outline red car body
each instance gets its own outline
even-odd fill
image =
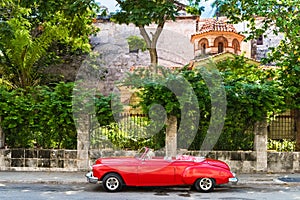
[[[238,181],[234,174],[230,170],[229,166],[222,161],[191,156],[179,156],[176,158],[168,159],[151,156],[152,152],[149,148],[143,148],[143,149],[138,156],[131,158],[99,158],[92,167],[92,171],[85,175],[90,183],[95,183],[101,181],[105,190],[112,192],[121,190],[123,186],[194,186],[198,191],[209,192],[213,190],[216,185],[225,184],[231,182],[235,183]]]

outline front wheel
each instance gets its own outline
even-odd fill
[[[200,192],[209,192],[213,191],[215,186],[215,182],[214,179],[210,178],[201,178],[197,180],[194,185],[195,189]]]
[[[111,174],[107,174],[103,179],[103,183],[102,181],[103,187],[104,189],[109,192],[116,192],[121,190],[123,185],[121,177],[117,174],[113,173],[109,173]]]

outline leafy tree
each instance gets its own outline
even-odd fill
[[[113,19],[117,22],[123,24],[127,24],[131,23],[138,27],[142,36],[147,44],[147,48],[150,54],[151,65],[156,66],[158,62],[157,50],[156,49],[158,39],[162,31],[167,20],[175,20],[176,16],[178,15],[178,11],[185,9],[190,12],[194,14],[200,15],[203,10],[203,7],[200,7],[200,0],[189,0],[190,6],[187,6],[177,1],[173,0],[138,0],[140,1],[132,0],[116,0],[121,10],[115,14],[114,13]],[[157,24],[155,32],[150,34],[146,31],[145,27],[153,23]]]
[[[1,1],[0,17],[1,21],[0,26],[0,65],[1,79],[7,81],[15,88],[20,87],[24,88],[28,86],[37,85],[39,81],[39,77],[37,73],[39,66],[46,64],[38,62],[47,55],[49,55],[50,47],[53,47],[54,42],[61,44],[70,46],[74,50],[79,49],[82,51],[89,51],[89,45],[88,36],[95,31],[92,25],[92,12],[93,1],[82,0],[74,1],[42,1],[34,0],[24,1],[8,0],[6,1]],[[67,51],[66,47],[63,51]]]
[[[265,34],[267,30],[271,29],[276,34],[282,33],[284,37],[278,46],[270,49],[272,51],[264,61],[266,63],[274,62],[280,69],[280,79],[284,88],[286,88],[287,104],[290,109],[295,109],[296,117],[296,127],[297,131],[296,146],[296,150],[300,151],[300,82],[298,77],[300,76],[300,40],[299,36],[300,26],[300,0],[282,0],[258,1],[250,0],[252,1],[244,0],[223,0],[218,3],[220,3],[222,12],[226,14],[226,16],[234,22],[249,21],[248,25],[249,29],[248,33],[250,34],[249,38],[256,38],[260,35]],[[260,27],[256,23],[256,17],[261,17],[262,21]]]
[[[252,133],[253,127],[256,122],[272,116],[274,112],[280,112],[284,105],[284,97],[285,89],[280,84],[276,77],[279,74],[272,70],[262,70],[255,65],[247,64],[244,58],[238,56],[233,60],[229,59],[223,62],[217,64],[218,68],[221,72],[223,74],[227,97],[227,103],[228,101],[226,120],[224,128],[225,137],[231,134],[231,138],[240,141],[238,148],[244,149],[250,143],[243,142],[245,139],[253,137]],[[224,140],[221,135],[220,141]]]
[[[201,12],[204,12],[205,8],[204,6],[200,6],[200,4],[201,0],[189,0],[189,2],[188,0],[189,4],[190,5],[186,6],[186,11],[191,14],[194,15],[199,16],[203,13]]]
[[[123,23],[127,24],[132,23],[140,29],[140,33],[146,42],[150,54],[151,64],[154,66],[156,66],[158,62],[158,59],[156,47],[158,39],[164,27],[166,20],[174,20],[178,10],[173,0],[160,0],[156,1],[152,0],[142,0],[138,1],[134,0],[117,0],[118,4],[122,10],[116,13],[113,17],[114,20],[119,23]],[[156,31],[150,36],[144,27],[149,25],[154,22],[157,26]]]
[[[158,58],[156,46],[160,35],[163,30],[166,20],[175,20],[178,11],[186,8],[186,5],[174,0],[138,0],[140,1],[132,0],[116,0],[121,10],[114,15],[113,18],[116,22],[128,24],[131,23],[138,27],[142,36],[146,43],[150,56],[151,65],[150,69],[153,71],[158,72],[157,63],[158,65]],[[176,102],[166,102],[168,117],[167,121],[168,127],[176,127],[177,120],[175,115],[171,114],[175,112]],[[196,6],[197,14],[200,14],[203,8],[199,9],[200,0],[196,0],[194,1],[189,1],[190,5],[191,5],[188,10],[195,13],[195,9],[191,9]],[[157,25],[156,30],[151,35],[147,32],[145,27],[153,23]],[[172,84],[160,78],[161,84],[168,84]],[[168,129],[167,136],[172,134],[170,129]],[[174,97],[168,91],[167,93],[168,97]],[[146,81],[144,86],[147,87]]]
[[[223,86],[226,92],[227,108],[224,127],[217,143],[214,148],[220,150],[248,150],[253,148],[253,127],[256,122],[263,119],[270,114],[281,109],[284,104],[284,95],[285,91],[276,78],[278,74],[272,70],[261,70],[256,66],[247,63],[244,57],[237,56],[233,59],[229,59],[216,64],[216,69],[211,69],[201,65],[192,70],[185,68],[180,71],[173,71],[161,70],[162,73],[153,76],[148,70],[138,70],[129,75],[129,79],[124,83],[133,87],[138,90],[138,94],[141,99],[139,104],[145,112],[151,112],[152,107],[158,104],[164,107],[167,116],[175,116],[181,121],[178,130],[178,140],[181,145],[191,144],[190,149],[199,149],[207,134],[211,123],[212,111],[218,112],[218,101],[223,101],[217,97],[221,96],[219,87],[207,87],[207,80],[212,82],[208,84],[219,84],[216,78],[217,73],[221,76]],[[183,107],[182,102],[188,107],[197,102],[200,112],[200,121],[195,110],[188,110],[191,112],[181,112]],[[189,83],[197,99],[195,102],[193,95],[187,93],[186,88],[179,89],[185,83],[177,81],[183,78]],[[181,129],[188,130],[192,130],[196,127],[198,127],[196,138],[191,138],[186,135],[181,135]],[[182,91],[181,95],[175,94],[170,85],[178,86],[178,91]],[[164,116],[161,112],[157,112],[159,116],[154,116],[158,122],[164,121],[159,119]],[[188,118],[190,123],[182,124],[184,118]],[[218,123],[221,124],[223,119],[214,121],[214,125]]]
[[[179,72],[172,73],[167,69],[163,67],[158,67],[158,74],[152,74],[150,69],[138,69],[128,75],[127,79],[122,84],[126,86],[129,86],[137,90],[137,94],[141,101],[139,101],[137,106],[140,106],[144,112],[148,114],[151,119],[151,122],[146,131],[149,137],[159,133],[163,128],[166,123],[166,156],[175,156],[173,153],[168,151],[169,146],[168,145],[169,138],[178,132],[178,137],[182,136],[186,136],[186,138],[182,138],[180,148],[187,148],[186,143],[190,142],[186,139],[192,139],[188,135],[195,131],[198,121],[197,100],[187,81],[182,76]],[[177,119],[181,120],[180,127],[177,127]],[[171,127],[176,128],[173,131]]]

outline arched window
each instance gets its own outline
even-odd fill
[[[226,38],[222,36],[217,37],[214,41],[214,48],[215,46],[218,50],[219,51],[215,53],[221,53],[225,51],[228,46],[228,42]]]
[[[206,54],[206,44],[203,44],[201,50],[201,54],[204,54],[202,55]]]
[[[221,42],[219,42],[218,45],[218,53],[222,53],[224,50],[224,44]]]
[[[236,54],[238,54],[238,52],[240,49],[240,45],[237,39],[234,39],[232,43],[232,47],[233,47],[235,55]]]
[[[207,39],[206,38],[202,38],[199,42],[198,45],[198,49],[201,50],[201,54],[206,54],[206,51],[208,47],[209,49],[209,44]]]

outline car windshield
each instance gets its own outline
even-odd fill
[[[147,147],[144,147],[139,150],[139,151],[134,157],[138,159],[143,159],[147,153],[148,149]]]

